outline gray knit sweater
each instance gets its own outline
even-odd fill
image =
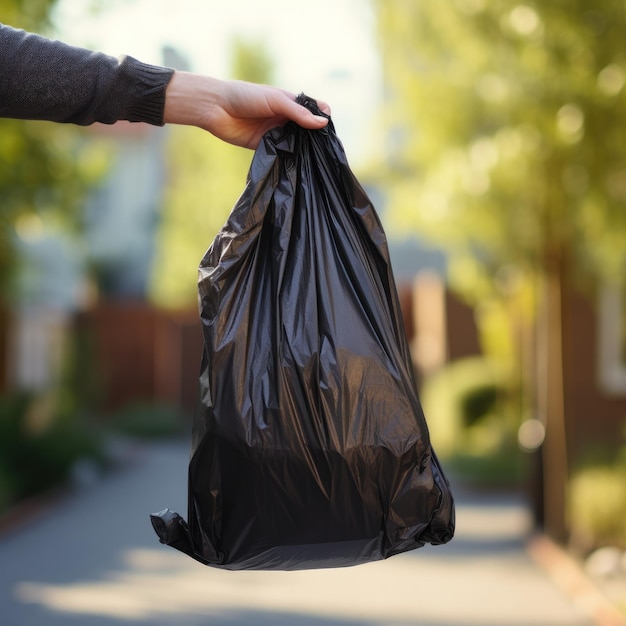
[[[0,117],[45,120],[86,125],[96,122],[110,124],[119,120],[138,121],[162,126],[166,89],[174,70],[146,64],[127,56],[119,59],[51,40],[0,24]]]

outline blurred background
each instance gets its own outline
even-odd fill
[[[607,548],[613,556],[626,550],[626,107],[626,6],[622,0],[447,0],[319,0],[315,3],[190,0],[0,0],[0,21],[117,56],[125,53],[147,62],[220,76],[274,84],[327,101],[353,170],[370,195],[385,225],[421,394],[434,446],[448,471],[467,486],[523,493],[534,525],[581,560]],[[196,295],[196,267],[243,188],[252,153],[225,144],[197,129],[122,123],[84,128],[0,119],[0,513],[71,478],[107,467],[111,434],[147,438],[187,435],[196,400],[201,344]]]

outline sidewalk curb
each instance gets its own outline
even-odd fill
[[[577,606],[592,620],[596,626],[626,626],[626,618],[593,583],[573,557],[544,534],[534,534],[527,542],[527,551],[532,559],[572,601]]]

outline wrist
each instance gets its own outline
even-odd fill
[[[165,93],[165,101],[163,119],[164,123],[198,126],[203,128],[207,127],[207,120],[210,114],[210,110],[216,106],[220,80],[214,78],[187,72],[176,71],[172,77]]]

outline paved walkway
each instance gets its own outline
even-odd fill
[[[457,537],[447,546],[428,547],[384,561],[346,569],[293,572],[227,572],[206,567],[158,543],[149,521],[149,513],[167,506],[180,512],[186,511],[187,443],[171,443],[140,446],[134,462],[88,487],[61,499],[28,523],[0,534],[0,620],[4,626],[202,626],[593,626],[581,611],[529,557],[525,545],[529,520],[522,501],[512,496],[471,496],[457,492]]]

